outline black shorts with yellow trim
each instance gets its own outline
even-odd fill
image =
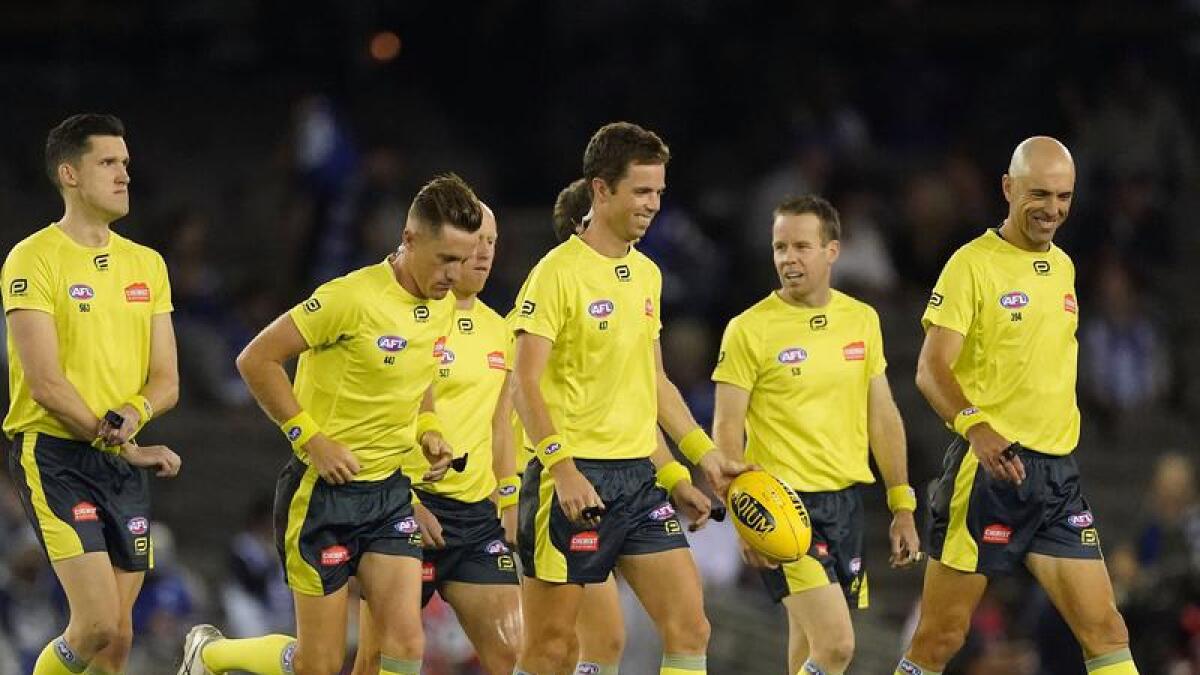
[[[993,576],[1007,574],[1022,564],[1027,554],[1034,553],[1060,558],[1103,559],[1094,516],[1081,490],[1078,468],[1072,455],[1054,456],[1023,448],[1018,453],[1027,474],[1020,486],[988,476],[963,438],[957,436],[947,450],[943,474],[931,497],[932,532],[930,545],[931,557],[956,570]]]
[[[795,562],[785,563],[774,569],[763,569],[761,574],[769,594],[775,602],[780,602],[787,596],[831,584],[840,584],[850,608],[865,609],[869,604],[869,590],[864,561],[864,510],[860,487],[852,486],[839,491],[799,493],[812,522],[812,540],[807,555]]]
[[[277,482],[274,507],[275,539],[288,584],[293,591],[310,596],[329,595],[341,589],[356,572],[363,553],[375,553],[422,558],[420,531],[413,514],[409,479],[400,471],[381,481],[358,481],[334,486],[321,479],[315,469],[293,457],[281,472]]]
[[[476,502],[465,502],[415,489],[422,504],[430,510],[440,523],[445,544],[443,549],[424,549],[422,600],[423,607],[448,582],[487,585],[519,585],[514,555],[504,540],[504,532],[496,511],[496,505],[489,498]]]
[[[85,442],[31,432],[15,434],[8,458],[9,468],[26,514],[51,562],[65,560],[90,552],[106,551],[115,567],[133,572],[150,570],[153,566],[153,544],[150,533],[150,493],[148,471],[130,465],[121,458],[98,451]]]
[[[594,487],[607,509],[597,528],[579,527],[569,522],[559,504],[552,475],[536,460],[530,462],[523,475],[519,504],[518,550],[524,575],[553,583],[603,583],[609,576],[621,556],[649,554],[687,547],[688,542],[666,492],[656,484],[655,468],[649,459],[609,460],[575,459],[575,465]]]

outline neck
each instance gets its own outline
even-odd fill
[[[1002,239],[1020,249],[1031,252],[1044,252],[1049,250],[1051,244],[1038,245],[1027,238],[1013,222],[1012,218],[1006,218],[998,230]]]
[[[391,255],[389,260],[393,273],[394,277],[399,285],[406,291],[417,298],[425,298],[409,269],[406,252],[402,249]]]
[[[77,203],[73,200],[67,200],[63,217],[58,221],[57,226],[75,242],[88,247],[102,247],[108,244],[111,233],[109,225],[111,221],[91,209]]]
[[[831,296],[831,288],[827,285],[806,293],[802,293],[782,288],[776,291],[777,295],[788,304],[796,306],[817,308],[826,306],[830,302]]]
[[[453,290],[456,301],[456,309],[463,310],[468,310],[472,308],[477,298],[477,293],[471,293],[461,292],[457,289]]]
[[[625,256],[629,251],[631,243],[618,236],[608,225],[607,221],[601,219],[597,213],[590,224],[580,237],[586,243],[600,254],[607,257],[616,258]]]

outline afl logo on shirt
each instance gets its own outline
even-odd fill
[[[84,301],[92,299],[95,295],[93,289],[89,286],[85,284],[76,284],[69,287],[68,292],[70,298],[74,300]]]
[[[397,336],[386,335],[378,338],[376,343],[378,348],[386,352],[399,352],[406,348],[408,343],[405,338]]]
[[[808,356],[806,351],[802,348],[796,347],[785,349],[778,354],[777,360],[782,364],[788,365],[802,362],[806,360]]]
[[[1019,291],[1011,291],[1001,296],[999,301],[1001,306],[1007,310],[1015,310],[1020,309],[1028,305],[1030,301],[1029,297],[1026,293]]]
[[[609,300],[598,300],[591,303],[588,308],[588,314],[594,318],[602,319],[611,315],[615,309],[614,303]]]

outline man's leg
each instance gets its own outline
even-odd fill
[[[599,675],[617,675],[625,643],[625,631],[617,583],[614,575],[610,575],[603,583],[586,585],[584,592],[584,604],[588,611],[580,611],[576,624],[579,649],[577,671],[595,672]]]
[[[52,566],[66,594],[70,610],[69,624],[63,634],[46,646],[37,660],[33,671],[34,675],[66,675],[83,672],[90,662],[117,639],[121,623],[121,595],[108,554],[104,552],[94,552],[55,562]]]
[[[244,671],[260,675],[334,675],[341,671],[345,658],[345,639],[348,589],[344,586],[332,594],[324,596],[312,596],[293,591],[297,622],[297,635],[295,639],[282,635],[273,635],[244,639],[216,639],[204,645],[199,655],[206,669],[214,673],[224,673],[230,671]]]
[[[474,646],[484,669],[493,675],[510,675],[515,665],[521,643],[522,625],[519,586],[508,584],[481,584],[450,581],[443,585],[441,591],[443,597],[453,608],[463,629]]]
[[[527,576],[523,581],[521,589],[522,612],[525,636],[516,671],[544,675],[570,675],[574,669],[575,647],[574,631],[584,590],[582,585],[567,583],[551,583]]]
[[[368,601],[362,596],[359,603],[359,617],[357,650],[352,675],[377,675],[380,666],[381,645],[379,639],[378,632],[375,628],[375,620]]]
[[[372,608],[373,628],[378,643],[380,656],[380,673],[390,675],[419,675],[424,646],[424,637],[421,617],[422,559],[404,555],[394,555],[379,553],[364,553],[358,569],[358,577],[362,587],[362,594]],[[343,606],[342,617],[346,613]]]
[[[935,560],[929,560],[925,575],[919,622],[907,655],[895,673],[906,675],[940,673],[964,643],[969,627],[971,617],[987,586],[987,577],[981,574],[960,572]]]
[[[1044,589],[1082,646],[1089,673],[1102,673],[1106,675],[1134,675],[1138,672],[1129,652],[1129,638],[1125,623],[1116,608],[1110,578],[1103,560],[1089,559],[1057,558],[1031,552],[1026,558],[1026,566]]]
[[[826,675],[841,674],[847,669],[853,657],[855,645],[855,638],[849,610],[842,588],[835,583],[790,594],[782,601],[788,615],[789,625],[789,673],[802,673],[805,666],[809,665]],[[802,647],[807,654],[797,653],[796,645]]]
[[[706,672],[706,653],[710,632],[710,625],[704,613],[702,585],[691,551],[686,548],[676,548],[656,553],[623,556],[618,562],[619,569],[656,625],[663,643],[664,655],[661,675],[693,675]]]
[[[88,672],[98,675],[105,673],[123,673],[128,660],[133,640],[132,609],[143,584],[145,572],[130,572],[117,568],[113,568],[120,603],[119,620],[116,635],[106,648],[97,653],[90,664]]]

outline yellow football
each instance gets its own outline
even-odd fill
[[[765,471],[749,471],[738,476],[733,480],[728,491],[727,506],[738,534],[754,549],[770,559],[781,562],[792,562],[805,555],[809,547],[812,535],[810,518],[797,493],[785,483]]]

